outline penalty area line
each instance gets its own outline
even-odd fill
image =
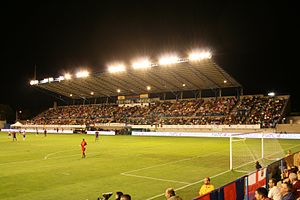
[[[154,180],[167,182],[171,182],[185,184],[189,184],[191,183],[178,181],[168,179],[164,179],[151,177],[147,176],[143,176],[131,174],[121,173],[121,175],[125,176],[129,176],[134,177],[141,178]]]

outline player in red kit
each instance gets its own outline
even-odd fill
[[[85,158],[86,157],[85,152],[87,143],[84,138],[81,143],[82,154],[82,158]]]

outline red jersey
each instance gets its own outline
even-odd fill
[[[87,143],[86,141],[82,141],[81,144],[82,151],[83,150],[85,150],[85,145],[86,147]]]

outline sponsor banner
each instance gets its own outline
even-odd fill
[[[173,136],[192,137],[231,137],[229,136],[240,138],[260,138],[281,139],[300,139],[300,134],[289,134],[269,133],[251,133],[235,135],[238,133],[232,133],[204,132],[142,132],[134,131],[133,130],[132,135],[141,136]]]
[[[98,131],[99,135],[115,135],[115,131]],[[95,134],[96,131],[87,131],[87,134]]]
[[[37,129],[39,130],[33,129],[1,129],[2,132],[19,132],[34,133],[38,132],[39,133],[44,133],[44,129]],[[57,134],[61,133],[65,134],[66,133],[73,133],[73,130],[64,130],[58,129],[60,130],[54,129],[47,129],[47,133],[57,133]]]

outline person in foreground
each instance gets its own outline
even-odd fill
[[[255,194],[255,199],[258,200],[270,200],[272,199],[268,198],[268,191],[267,189],[263,187],[260,187],[256,189]]]
[[[167,200],[182,200],[182,198],[178,196],[176,196],[175,191],[173,188],[167,188],[165,192],[165,196]]]
[[[201,187],[199,191],[199,194],[200,196],[210,192],[213,190],[214,190],[214,186],[210,183],[210,179],[209,177],[205,177],[204,179],[204,183]]]

